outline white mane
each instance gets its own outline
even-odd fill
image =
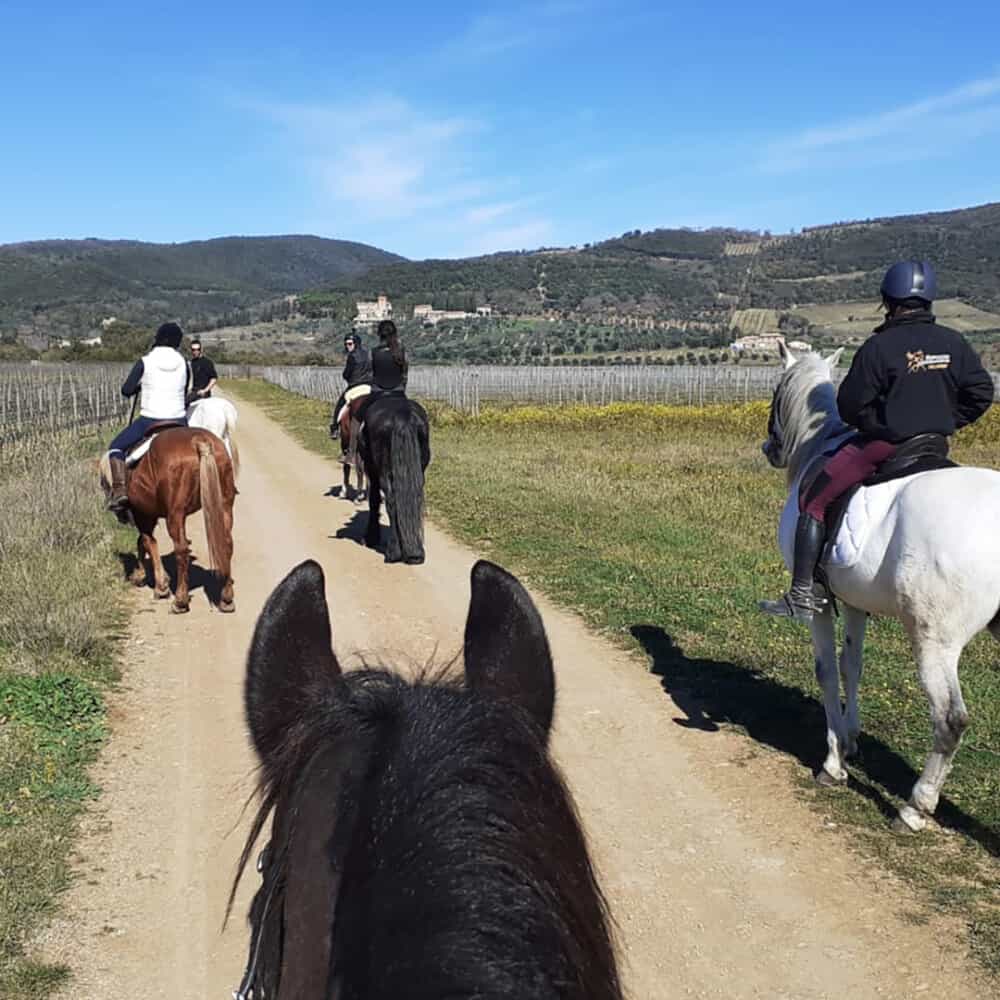
[[[831,373],[842,351],[838,350],[827,359],[811,352],[796,356],[786,351],[786,370],[779,383],[775,400],[776,418],[782,436],[782,451],[787,459],[789,483],[806,462],[831,438],[849,429],[839,416]]]

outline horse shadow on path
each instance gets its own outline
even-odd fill
[[[710,733],[719,731],[723,723],[741,727],[751,738],[795,759],[815,772],[820,768],[825,750],[825,714],[820,701],[748,667],[718,660],[689,658],[662,627],[637,623],[628,629],[649,657],[651,673],[659,677],[663,688],[685,715],[673,720],[677,725]],[[898,810],[881,789],[906,801],[919,774],[896,751],[863,730],[859,741],[860,759],[852,761],[848,787],[869,799],[891,822]],[[1000,834],[942,797],[935,815],[941,825],[964,833],[994,856],[1000,857]]]
[[[193,595],[199,590],[204,591],[212,607],[217,607],[221,598],[222,582],[216,574],[198,564],[197,556],[193,551],[190,556],[189,573],[189,592]],[[119,552],[118,557],[126,580],[131,581],[135,572],[139,567],[139,562],[135,552]],[[177,568],[175,556],[172,552],[161,556],[164,569],[168,576],[171,593],[176,592],[177,582]],[[145,579],[140,586],[153,590],[154,584],[151,562],[147,558],[144,562]]]

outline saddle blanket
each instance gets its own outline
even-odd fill
[[[158,431],[143,440],[131,451],[126,455],[125,462],[127,467],[134,467],[149,450],[153,441],[160,432]]]
[[[849,568],[857,562],[868,539],[871,529],[883,519],[899,492],[913,477],[909,476],[884,483],[860,488],[850,500],[835,539],[828,539],[823,565],[829,568]],[[787,568],[791,571],[794,547],[794,539],[799,510],[798,500],[799,490],[797,482],[791,490],[779,522],[778,543]]]

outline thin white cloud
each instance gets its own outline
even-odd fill
[[[886,111],[807,129],[772,144],[765,150],[759,164],[768,172],[786,172],[820,165],[847,166],[864,163],[866,154],[879,162],[885,162],[886,157],[912,159],[935,154],[945,138],[952,144],[971,141],[1000,128],[1000,74],[970,82],[947,92]],[[910,135],[920,132],[929,141],[924,147],[892,151],[872,145],[877,140]]]
[[[548,2],[522,7],[502,13],[492,12],[476,15],[459,35],[445,44],[440,55],[447,59],[474,60],[486,58],[534,45],[553,38],[556,27],[563,28],[568,19],[579,17],[593,6],[592,0],[550,0]]]
[[[525,216],[525,210],[536,198],[502,199],[519,185],[515,178],[495,179],[478,171],[487,124],[476,120],[429,114],[390,94],[350,104],[310,105],[259,102],[243,106],[271,121],[281,134],[277,145],[312,187],[317,218],[337,218],[340,231],[372,231],[377,225],[404,222],[411,237],[422,232],[431,237],[423,253],[439,253],[442,237],[453,246],[475,245],[475,252],[527,247],[549,235],[551,227],[548,220]]]

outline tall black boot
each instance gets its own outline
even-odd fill
[[[799,516],[796,528],[794,547],[792,584],[788,592],[778,601],[761,601],[759,607],[765,613],[807,622],[812,620],[813,615],[825,611],[828,601],[814,593],[814,574],[821,555],[826,535],[826,525],[803,511]]]

